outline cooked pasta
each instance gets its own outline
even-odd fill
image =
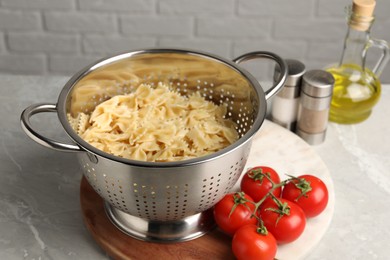
[[[125,158],[144,161],[157,162],[178,161],[203,156],[215,152],[228,146],[238,139],[235,122],[225,118],[227,111],[225,104],[218,106],[202,97],[200,93],[195,92],[187,97],[173,91],[166,85],[160,82],[155,88],[145,84],[139,85],[136,90],[129,94],[114,96],[96,106],[90,115],[81,113],[77,116],[69,116],[69,121],[77,133],[86,141],[95,147],[105,152]]]

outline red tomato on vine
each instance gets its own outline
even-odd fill
[[[282,198],[292,201],[299,205],[305,213],[307,218],[311,218],[317,216],[324,211],[327,205],[328,201],[328,192],[327,188],[325,184],[322,180],[315,176],[311,175],[303,175],[295,178],[286,185],[284,187],[282,193]]]
[[[306,224],[306,219],[305,215],[303,211],[298,205],[293,202],[283,199],[278,199],[278,203],[271,199],[265,201],[261,206],[259,214],[261,219],[263,220],[265,226],[270,233],[272,233],[279,244],[289,243],[297,239],[303,232],[305,228]]]
[[[273,168],[265,166],[257,166],[247,171],[244,175],[242,179],[240,184],[241,190],[247,194],[252,197],[252,199],[256,202],[260,201],[271,189],[273,186],[272,181],[275,185],[280,183],[280,178],[277,172]],[[277,197],[279,197],[281,193],[281,187],[277,187],[272,193]]]
[[[232,244],[232,249],[233,253],[238,260],[272,260],[275,258],[277,250],[277,243],[273,235],[269,231],[264,234],[258,226],[251,224],[249,225],[245,225],[238,229],[233,237]]]
[[[214,218],[219,228],[227,234],[232,235],[242,226],[248,224],[256,224],[257,220],[254,214],[255,206],[252,198],[248,195],[242,192],[238,192],[236,193],[231,193],[226,195],[215,205],[213,213],[214,213]]]

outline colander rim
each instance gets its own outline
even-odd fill
[[[74,75],[66,82],[59,95],[57,103],[57,114],[60,121],[70,139],[86,152],[107,159],[120,163],[141,167],[163,168],[174,167],[181,167],[200,164],[216,159],[232,152],[240,147],[250,140],[258,131],[265,120],[267,105],[264,91],[257,79],[246,70],[234,62],[214,54],[207,52],[188,49],[166,48],[150,48],[123,52],[100,59],[86,66]],[[71,92],[72,88],[84,77],[90,73],[103,66],[120,60],[138,55],[147,54],[152,53],[172,53],[187,54],[209,59],[221,63],[237,72],[247,80],[253,87],[259,99],[259,107],[257,115],[252,126],[245,134],[232,144],[214,153],[199,157],[185,160],[166,162],[151,162],[128,159],[110,154],[96,148],[81,138],[73,129],[67,119],[66,110],[66,103],[67,97]]]

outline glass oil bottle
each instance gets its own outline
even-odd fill
[[[370,37],[370,29],[374,20],[373,14],[375,6],[375,0],[353,0],[352,7],[347,8],[348,30],[344,42],[344,47],[341,60],[338,66],[332,66],[325,69],[332,74],[335,80],[333,95],[330,108],[329,120],[337,123],[348,124],[352,124],[362,122],[370,116],[372,109],[379,99],[381,94],[381,85],[379,77],[389,59],[389,48],[386,41],[374,39]],[[381,55],[378,61],[372,70],[366,67],[366,55],[369,48],[379,48],[381,51]]]

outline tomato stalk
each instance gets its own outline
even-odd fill
[[[278,207],[278,209],[270,208],[264,209],[267,210],[272,211],[278,214],[279,215],[276,221],[276,225],[277,225],[280,219],[285,215],[290,215],[290,208],[286,202],[283,203],[271,193],[272,194],[270,194],[273,200],[274,200]]]
[[[272,185],[272,187],[266,195],[259,201],[254,203],[255,207],[255,211],[254,215],[256,213],[264,201],[271,196],[273,200],[277,203],[278,206],[282,206],[281,202],[279,201],[277,197],[274,196],[273,192],[280,187],[282,187],[286,185],[291,179],[288,179],[281,182],[277,184],[273,182],[271,178],[265,174],[263,174],[270,182]]]
[[[258,217],[259,221],[259,226],[256,231],[258,233],[265,236],[268,234],[268,231],[263,222],[260,217],[259,219]]]
[[[229,218],[230,218],[232,214],[237,207],[239,205],[243,205],[249,209],[248,204],[247,206],[246,202],[252,203],[255,205],[255,209],[253,210],[252,217],[256,218],[258,225],[257,231],[259,234],[266,235],[268,234],[267,228],[265,226],[262,219],[258,216],[257,215],[256,213],[261,204],[257,203],[254,202],[246,199],[244,195],[246,194],[243,192],[236,192],[233,196],[234,204],[229,214]]]
[[[269,177],[269,173],[267,174],[268,173],[263,173],[263,170],[260,168],[256,168],[258,169],[252,169],[248,172],[248,176],[255,181],[259,181],[260,183],[261,184],[263,180],[266,175]]]
[[[312,189],[312,188],[309,181],[308,181],[303,178],[299,178],[294,176],[288,175],[286,175],[290,177],[290,178],[293,182],[296,188],[298,188],[301,192],[299,196],[294,200],[297,201],[302,197],[302,196],[307,197],[307,193],[311,191]]]
[[[230,217],[238,205],[243,205],[249,209],[249,208],[246,204],[246,202],[251,202],[247,200],[246,200],[244,196],[245,195],[244,192],[238,192],[233,195],[234,204],[229,214],[229,219]]]

